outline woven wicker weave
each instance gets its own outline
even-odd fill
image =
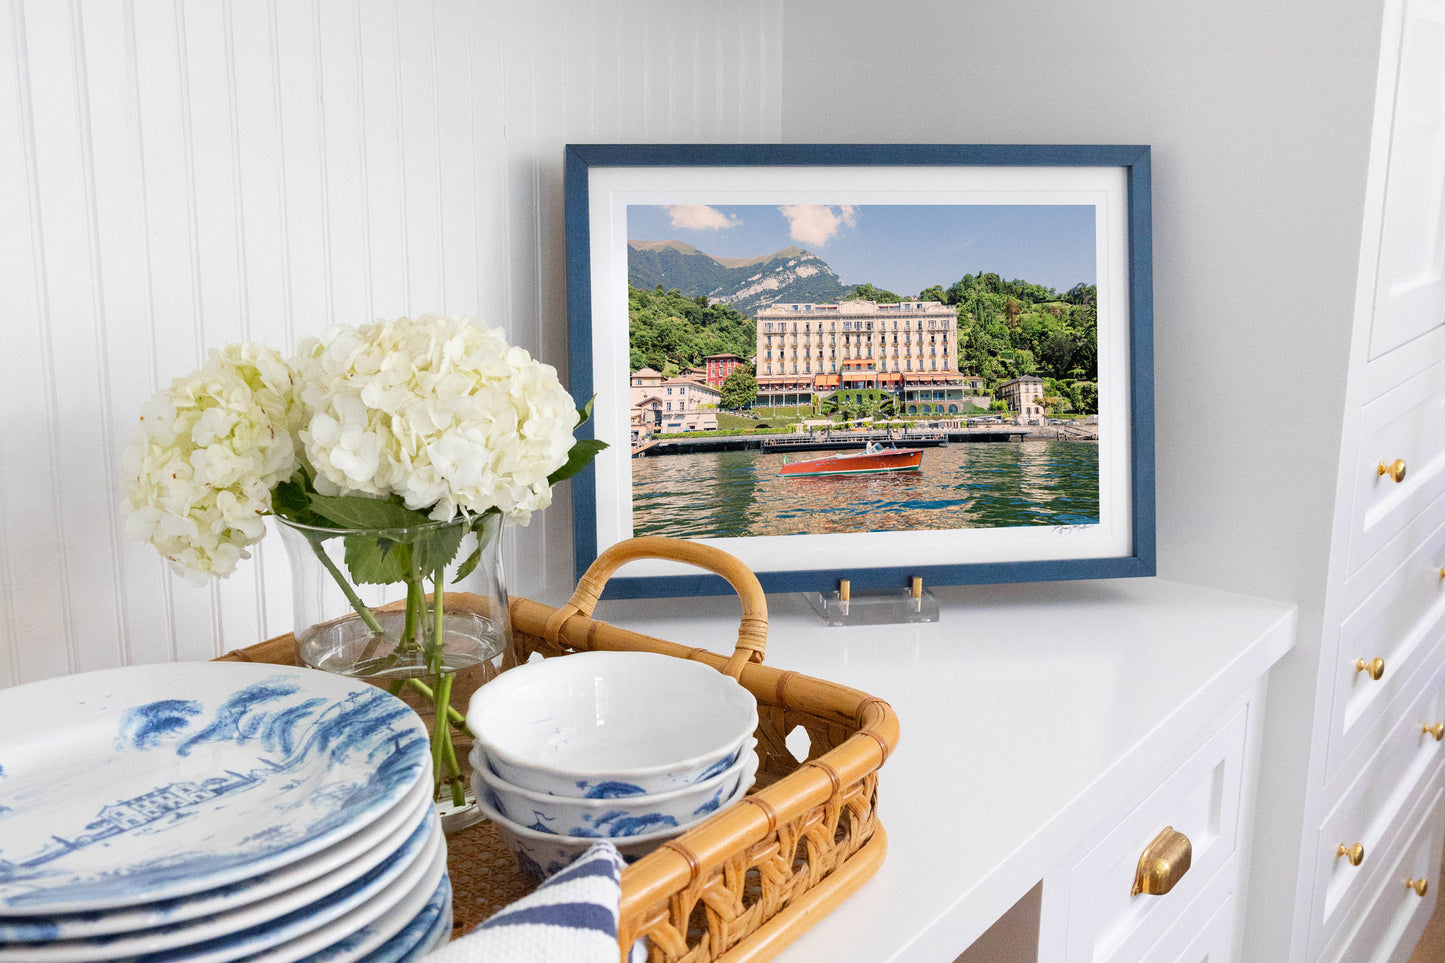
[[[622,542],[603,553],[583,575],[570,602],[556,609],[522,597],[511,600],[515,648],[508,663],[587,650],[643,650],[701,661],[735,677],[758,699],[760,773],[753,793],[624,869],[618,943],[623,954],[639,936],[648,938],[649,963],[729,963],[770,958],[855,890],[882,864],[887,840],[877,816],[877,772],[898,741],[898,720],[886,702],[858,690],[762,665],[767,629],[766,598],[755,577],[740,561],[716,549],[687,541],[649,537]],[[729,656],[641,635],[590,617],[608,578],[625,562],[640,558],[666,558],[702,567],[725,577],[741,597],[743,614],[735,653]],[[222,657],[288,663],[294,660],[294,640],[285,636]],[[789,735],[801,727],[810,743],[804,760],[797,759],[787,745]],[[465,597],[448,597],[447,606],[465,605]]]

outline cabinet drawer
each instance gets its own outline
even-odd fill
[[[1440,576],[1445,560],[1445,524],[1437,525],[1421,543],[1342,624],[1334,658],[1334,690],[1331,711],[1331,737],[1327,755],[1327,781],[1333,781],[1342,763],[1353,755],[1368,732],[1377,731],[1379,721],[1394,698],[1404,692],[1445,631],[1445,583]],[[1377,659],[1382,660],[1383,673],[1377,681],[1365,666]]]
[[[1425,812],[1407,828],[1407,842],[1403,850],[1386,871],[1371,879],[1370,897],[1364,902],[1355,922],[1343,928],[1318,959],[1346,963],[1402,963],[1409,958],[1434,909],[1441,881],[1438,877],[1441,864],[1443,796],[1437,791]],[[1408,883],[1423,879],[1427,884],[1426,892],[1420,896]]]
[[[1422,729],[1440,715],[1440,691],[1427,689],[1413,703],[1396,710],[1397,718],[1380,739],[1376,752],[1322,824],[1316,854],[1314,905],[1318,924],[1314,931],[1322,937],[1333,930],[1361,896],[1380,861],[1390,859],[1402,819],[1421,798],[1434,790],[1432,780],[1445,747]],[[1364,855],[1358,866],[1352,864],[1348,855],[1339,855],[1339,847],[1362,846]]]
[[[1120,963],[1144,958],[1143,952],[1158,941],[1235,852],[1248,706],[1239,708],[1209,739],[1072,868],[1066,960],[1093,963]],[[1162,895],[1131,895],[1141,855],[1163,828],[1171,827],[1189,838],[1191,846],[1190,868],[1169,892]]]
[[[1364,407],[1362,414],[1360,445],[1353,465],[1347,468],[1355,478],[1352,504],[1349,569],[1353,573],[1445,488],[1445,433],[1437,429],[1445,420],[1445,362],[1440,362]],[[1402,462],[1405,470],[1399,482],[1380,469]]]
[[[1141,958],[1155,963],[1230,963],[1235,959],[1234,952],[1237,906],[1234,896],[1234,885],[1238,872],[1236,855],[1227,862],[1225,868],[1196,900],[1187,907],[1162,938]]]

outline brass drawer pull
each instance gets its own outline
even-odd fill
[[[1393,481],[1397,483],[1402,482],[1406,475],[1406,464],[1402,459],[1397,459],[1388,465],[1382,461],[1377,464],[1377,477],[1382,476],[1387,476]]]
[[[1422,724],[1422,734],[1427,734],[1432,736],[1438,742],[1445,738],[1445,723],[1438,722],[1433,724]]]
[[[1428,890],[1428,880],[1425,878],[1409,879],[1404,880],[1405,885],[1419,896],[1424,897]]]
[[[1337,859],[1342,856],[1346,858],[1352,866],[1359,866],[1363,861],[1365,854],[1363,844],[1358,843],[1348,847],[1344,844],[1339,844],[1336,854]]]
[[[1355,672],[1366,672],[1372,680],[1378,681],[1383,677],[1385,670],[1385,664],[1383,658],[1378,657],[1367,662],[1364,658],[1357,659],[1354,665]]]
[[[1174,830],[1171,826],[1166,826],[1147,846],[1140,857],[1131,896],[1167,894],[1187,872],[1191,864],[1192,846],[1187,836]]]

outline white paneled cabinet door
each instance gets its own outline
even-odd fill
[[[1445,323],[1445,0],[1407,0],[1398,39],[1398,76],[1391,122],[1379,264],[1375,287],[1375,307],[1369,354],[1371,360]]]

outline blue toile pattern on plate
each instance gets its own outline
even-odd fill
[[[322,886],[339,887],[367,872],[380,860],[389,857],[433,810],[430,783],[418,783],[397,805],[367,827],[306,858],[236,882],[197,893],[105,911],[0,917],[0,954],[7,943],[41,943],[158,929],[183,922],[202,929],[214,919],[228,918],[233,911],[272,912],[276,906],[289,904]]]
[[[443,875],[440,883],[420,912],[399,931],[380,946],[358,959],[354,963],[401,963],[419,958],[430,952],[449,938],[452,927],[452,893],[449,875]],[[343,963],[346,951],[352,942],[360,944],[365,935],[365,931],[309,958],[308,963]]]
[[[0,963],[79,963],[125,959],[139,961],[224,959],[251,953],[283,942],[345,914],[387,886],[420,859],[434,855],[441,844],[435,816],[429,812],[426,819],[412,831],[403,844],[355,880],[333,886],[301,887],[303,900],[252,904],[217,916],[135,931],[46,944],[0,945]]]
[[[74,913],[171,898],[235,882],[302,858],[366,825],[397,802],[430,768],[425,727],[403,702],[370,685],[313,670],[242,663],[182,663],[103,670],[10,689],[0,714],[0,914]],[[60,720],[38,730],[33,719]]]

